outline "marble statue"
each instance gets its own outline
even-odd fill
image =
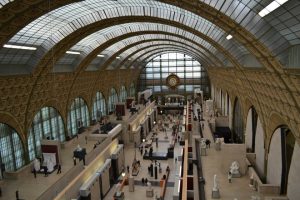
[[[81,151],[82,149],[78,143],[76,150],[77,151]]]
[[[150,181],[147,182],[147,186],[150,190],[152,187],[152,185]]]
[[[35,171],[38,171],[36,172],[40,171],[40,162],[36,157],[33,163]]]
[[[206,148],[206,145],[205,140],[201,140],[201,145],[200,143],[201,148]]]
[[[232,162],[232,163],[230,167],[230,171],[233,177],[240,177],[239,166],[238,162],[236,161]]]
[[[122,192],[121,187],[121,183],[117,183],[119,184],[116,184],[116,196],[120,196]]]
[[[217,177],[216,173],[214,176],[213,189],[213,191],[218,191],[219,189]]]
[[[49,172],[52,172],[54,169],[54,164],[52,160],[50,159],[49,158],[46,162],[47,167]]]

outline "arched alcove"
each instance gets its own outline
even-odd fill
[[[89,116],[89,111],[86,103],[82,98],[78,97],[72,101],[70,108],[68,112],[68,124],[67,122],[68,128],[68,136],[72,137],[73,136],[74,136],[80,132],[81,132],[83,128],[88,126],[90,125]]]
[[[3,123],[0,123],[0,154],[1,164],[3,164],[5,169],[5,171],[15,171],[20,168],[24,166],[25,164],[24,146],[23,145],[19,135],[16,131],[15,129],[8,125]]]
[[[115,89],[113,88],[111,88],[108,100],[108,109],[109,113],[111,113],[115,111],[115,103],[119,102],[118,101],[118,95]]]
[[[95,97],[94,99],[92,113],[92,119],[98,121],[99,121],[101,117],[107,114],[106,111],[106,101],[102,93],[101,92],[97,92]]]
[[[51,107],[42,107],[36,114],[34,118],[29,131],[28,142],[28,147],[29,159],[32,160],[38,156],[40,156],[41,150],[41,140],[44,139],[58,140],[62,142],[65,141],[65,134],[64,123],[62,118],[58,111],[55,108]]]
[[[135,90],[135,86],[134,83],[131,83],[129,89],[129,96],[131,97],[135,97],[135,92],[136,94]]]
[[[120,102],[125,102],[127,97],[127,93],[126,89],[124,85],[122,85],[120,89],[119,95],[120,94],[119,96],[120,100]]]
[[[284,125],[280,126],[273,132],[270,144],[268,153],[267,172],[267,183],[274,184],[280,186],[280,194],[287,194],[289,190],[289,187],[293,188],[295,183],[299,186],[300,181],[297,179],[292,179],[290,182],[289,178],[292,177],[292,174],[298,174],[299,168],[294,167],[299,165],[298,157],[296,160],[295,156],[299,154],[299,148],[298,144],[296,144],[294,136],[288,127]],[[295,193],[299,194],[298,190],[293,190],[288,193],[295,196]]]
[[[234,143],[244,143],[245,138],[244,137],[244,126],[242,110],[241,105],[238,98],[235,99],[233,114],[233,126],[232,130],[233,134],[233,139]]]
[[[248,112],[246,124],[245,136],[245,140],[247,151],[247,152],[251,152],[254,153],[255,151],[255,143],[256,133],[257,125],[258,115],[254,106],[251,106],[251,107]]]

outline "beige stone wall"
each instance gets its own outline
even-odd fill
[[[269,148],[270,138],[277,127],[281,125],[286,125],[290,128],[298,142],[300,142],[300,74],[300,70],[285,70],[280,74],[277,72],[272,72],[262,69],[242,69],[238,70],[233,68],[220,68],[210,67],[208,71],[211,82],[217,89],[222,89],[223,92],[228,92],[231,102],[231,108],[234,109],[234,100],[236,97],[240,100],[243,111],[244,121],[244,127],[246,127],[246,120],[249,108],[253,105],[257,111],[266,135],[265,144],[267,150]]]
[[[67,123],[67,116],[68,110],[73,99],[77,97],[82,97],[87,103],[90,113],[93,105],[93,99],[95,96],[97,91],[101,91],[108,101],[108,95],[111,87],[115,88],[118,94],[121,86],[124,85],[129,93],[129,87],[132,82],[136,85],[136,82],[139,74],[139,70],[104,70],[106,71],[94,72],[80,72],[77,77],[75,73],[50,73],[36,77],[33,75],[24,75],[16,76],[0,77],[0,123],[5,123],[16,129],[25,145],[27,142],[27,134],[35,115],[42,107],[49,106],[56,108],[61,115],[66,128]]]

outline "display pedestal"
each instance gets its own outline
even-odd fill
[[[146,192],[146,197],[153,197],[153,189],[151,188],[152,189],[147,189]]]
[[[217,151],[221,151],[221,143],[215,143],[215,150]]]
[[[116,104],[115,110],[117,117],[119,113],[120,116],[125,116],[125,103],[116,103]]]
[[[114,199],[117,200],[124,200],[124,192],[120,192],[120,194],[118,191],[116,194],[115,192]]]
[[[241,174],[239,173],[232,173],[232,178],[240,178],[241,176]]]
[[[129,177],[129,192],[134,192],[134,178],[133,177]]]
[[[219,199],[220,198],[220,194],[219,190],[214,191],[213,189],[212,194],[212,198],[215,199]]]
[[[201,146],[200,151],[200,155],[202,156],[206,156],[207,155],[206,150],[206,148],[202,148]]]

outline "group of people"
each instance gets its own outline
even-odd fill
[[[41,169],[37,170],[37,167],[35,166],[33,166],[32,173],[34,174],[34,178],[38,177],[37,176],[37,173],[41,171],[42,168],[42,173],[43,171],[45,177],[47,177],[49,173],[48,171],[48,167],[47,166],[43,166],[39,168]],[[59,162],[56,167],[57,169],[57,174],[60,174],[61,172],[61,165]]]

